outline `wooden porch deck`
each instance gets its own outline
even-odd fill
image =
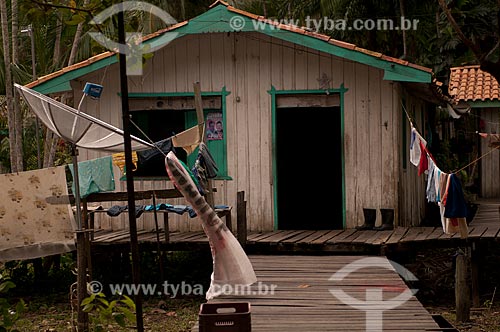
[[[428,243],[434,245],[450,246],[463,241],[458,234],[452,235],[443,234],[441,227],[398,227],[394,230],[388,231],[359,231],[351,229],[345,230],[323,230],[319,231],[305,230],[287,230],[249,233],[246,246],[247,252],[262,252],[285,251],[303,252],[312,251],[380,254],[382,249],[393,246],[413,245],[415,243]],[[191,250],[207,246],[208,240],[203,232],[170,232],[169,241],[166,243],[164,232],[160,230],[159,234],[161,248],[167,250]],[[129,239],[129,233],[126,229],[119,231],[97,231],[91,246],[96,250],[102,249],[106,250],[112,247],[122,248],[128,251]],[[472,223],[469,228],[469,239],[488,241],[500,241],[500,225],[490,224]],[[156,231],[140,230],[137,235],[141,247],[145,248],[149,247],[153,250],[157,249]]]
[[[441,227],[398,227],[393,230],[385,231],[358,231],[354,229],[340,230],[283,230],[263,232],[251,232],[247,235],[246,250],[251,253],[268,252],[301,252],[316,251],[342,253],[382,254],[387,249],[414,245],[414,243],[442,246],[452,246],[463,242],[458,233],[453,235],[444,234]],[[480,241],[495,241],[500,242],[500,202],[488,200],[482,200],[474,219],[469,226],[469,240]],[[165,237],[165,232],[161,228],[158,233],[161,249],[166,250],[191,250],[208,246],[208,241],[204,232],[170,232],[167,241]],[[128,230],[99,230],[94,233],[92,244],[94,250],[116,248],[120,250],[128,250],[129,236]],[[153,230],[138,230],[138,240],[143,248],[157,249],[157,233]]]
[[[495,200],[489,199],[483,199],[476,202],[479,206],[475,216],[471,224],[475,227],[483,226],[486,227],[493,227],[500,226],[500,199]]]
[[[343,290],[349,295],[362,301],[366,301],[366,291],[370,288],[383,289],[384,300],[390,300],[409,288],[395,271],[380,267],[370,267],[370,264],[357,264],[361,268],[351,273],[341,281],[329,281],[330,277],[341,268],[362,258],[362,256],[268,256],[250,256],[259,281],[264,285],[276,285],[275,293],[264,292],[264,287],[252,286],[250,295],[222,296],[210,302],[251,302],[251,331],[366,331],[366,312],[350,307],[331,294],[329,290],[334,288]],[[396,308],[383,312],[383,331],[442,331],[419,301],[413,295],[407,302]],[[198,332],[198,323],[192,330]]]

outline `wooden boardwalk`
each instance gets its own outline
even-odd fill
[[[372,288],[382,289],[384,301],[391,299],[409,288],[385,258],[376,258],[383,260],[388,268],[382,267],[372,267],[370,262],[356,264],[359,269],[349,274],[341,281],[330,281],[329,278],[342,268],[365,257],[359,256],[281,256],[250,256],[259,282],[266,286],[275,285],[275,293],[265,292],[265,286],[252,285],[250,295],[223,295],[212,302],[250,302],[252,331],[366,331],[366,312],[351,307],[330,293],[330,289],[342,290],[348,295],[365,302],[367,289]],[[399,307],[383,312],[383,331],[442,331],[419,301],[413,296]],[[197,324],[192,331],[198,331]]]
[[[477,227],[481,226],[488,227],[495,227],[500,226],[500,199],[498,200],[482,200],[476,201],[479,205],[478,209],[474,218],[470,225]]]

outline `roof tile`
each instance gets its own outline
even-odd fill
[[[488,73],[481,70],[479,65],[456,67],[450,69],[450,79],[448,91],[455,101],[488,101],[499,100],[499,85],[496,79]]]

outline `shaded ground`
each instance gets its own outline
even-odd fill
[[[417,297],[431,313],[442,315],[461,332],[500,332],[500,258],[500,246],[484,247],[480,265],[480,306],[472,310],[471,321],[464,324],[456,324],[454,310],[454,257],[456,249],[419,248],[413,251],[401,252],[389,258],[403,265],[416,275],[419,280],[412,288],[418,288]],[[32,280],[33,272],[29,264],[19,264],[9,269],[9,274],[18,286],[9,298],[9,303],[15,303],[15,298],[23,298],[28,307],[18,325],[19,331],[30,332],[51,332],[72,331],[72,315],[76,321],[76,313],[72,313],[68,298],[67,291],[74,278],[70,268],[74,263],[73,259],[63,257],[61,271],[49,275],[50,284],[35,285]],[[204,300],[203,296],[196,297],[171,299],[166,297],[162,300],[158,297],[151,298],[144,303],[144,319],[146,331],[163,331],[182,332],[189,331],[196,322],[200,305]],[[187,281],[192,284],[202,283],[206,284],[210,277],[211,267],[211,257],[201,257],[194,253],[177,253],[170,256],[166,267],[169,282],[176,283]],[[120,273],[112,272],[116,270],[107,268],[108,274],[101,271],[94,271],[103,282],[125,282],[129,274],[126,266]],[[144,280],[150,282],[158,280],[157,263],[152,257],[143,257],[144,267]],[[134,331],[130,328],[122,328],[106,322],[104,331]],[[107,267],[106,262],[95,265]],[[107,263],[114,261],[108,257]]]
[[[483,308],[473,309],[471,312],[471,322],[459,324],[455,323],[455,317],[454,308],[450,307],[427,307],[428,311],[434,314],[441,314],[445,318],[461,332],[496,332],[500,331],[500,304],[496,304],[491,309],[487,308]]]
[[[154,300],[147,301],[144,305],[144,321],[145,331],[162,331],[181,332],[190,331],[193,326],[196,322],[200,305],[203,299],[169,299],[164,301]],[[44,299],[38,299],[36,302],[28,303],[29,307],[28,311],[24,313],[23,317],[18,323],[19,332],[65,332],[72,331],[72,325],[71,323],[73,314],[68,303],[61,302],[65,299],[61,298],[61,301],[46,305]],[[131,328],[121,328],[116,324],[103,322],[106,331],[121,332],[136,331]],[[76,313],[74,313],[74,318],[76,321]],[[90,324],[93,329],[95,324]],[[94,315],[91,320],[96,316]]]
[[[420,290],[416,295],[429,312],[442,315],[445,319],[461,332],[500,332],[500,268],[500,247],[496,244],[488,246],[482,246],[479,262],[479,279],[480,303],[477,308],[472,308],[470,322],[461,324],[455,322],[455,269],[454,258],[458,248],[421,248],[417,250],[403,253],[399,253],[391,258],[408,268],[420,280],[412,286]]]

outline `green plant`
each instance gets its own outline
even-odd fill
[[[20,300],[13,309],[5,297],[0,297],[0,332],[17,332],[16,326],[16,322],[20,319],[20,316],[25,309],[25,304],[23,300]],[[7,293],[11,289],[15,287],[15,284],[11,280],[0,275],[0,295]]]
[[[105,324],[108,324],[114,321],[121,327],[125,327],[128,322],[135,324],[136,318],[134,313],[135,309],[135,304],[132,299],[125,295],[120,296],[117,300],[108,301],[103,293],[95,293],[84,299],[81,304],[84,312],[95,313],[95,316],[91,317],[95,332],[100,332],[105,330]]]

